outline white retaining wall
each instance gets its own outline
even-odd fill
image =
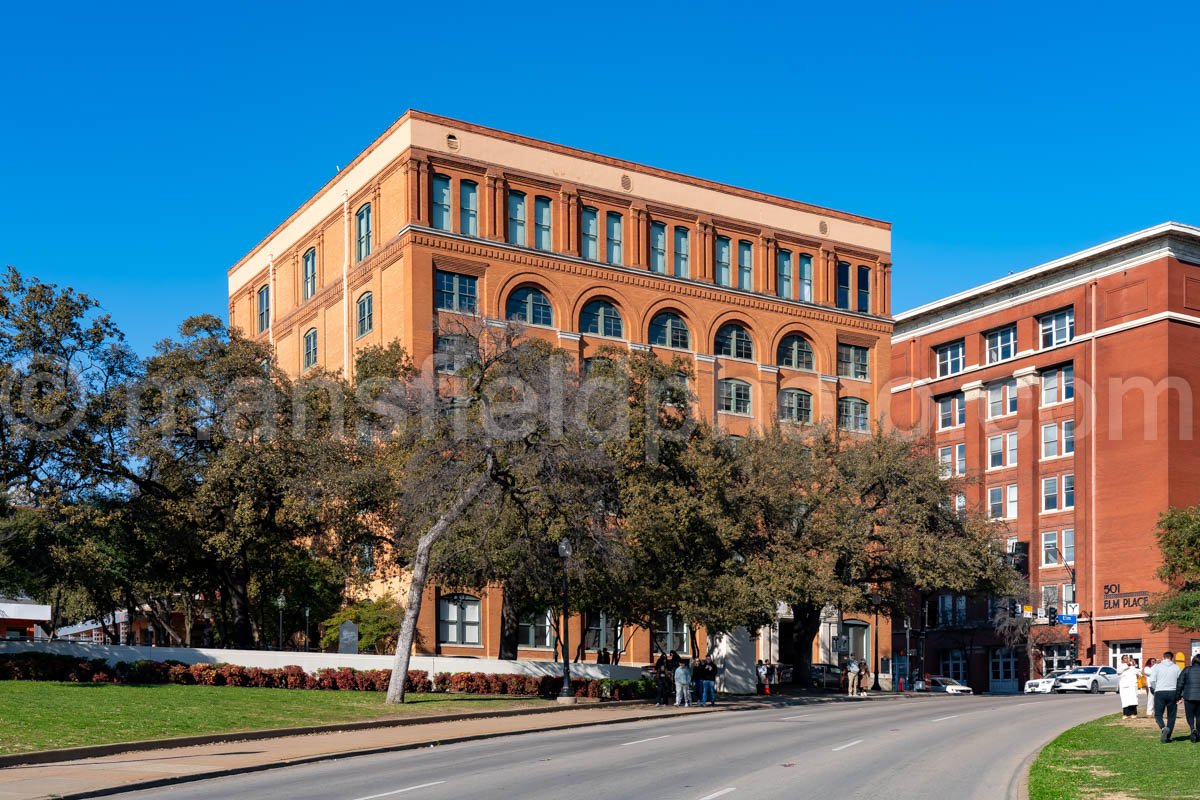
[[[0,640],[0,655],[27,652],[47,652],[88,659],[103,658],[110,664],[140,660],[166,661],[173,660],[187,664],[204,663],[226,663],[249,667],[272,668],[296,665],[311,673],[321,669],[347,667],[361,670],[392,669],[394,656],[308,652],[244,650],[208,648],[179,648],[98,644],[59,640],[24,642]],[[431,677],[437,673],[478,672],[492,674],[552,675],[562,677],[561,663],[540,661],[524,661],[459,657],[435,657],[413,655],[408,669],[427,671]],[[642,675],[640,667],[573,663],[570,668],[572,677],[595,679],[605,678],[636,679]]]

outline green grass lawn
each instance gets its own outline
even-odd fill
[[[171,685],[130,686],[124,685],[5,681],[0,682],[0,753],[15,753],[46,749],[213,733],[255,730],[427,714],[463,712],[537,706],[547,701],[466,695],[426,694],[407,695],[404,706],[386,706],[383,693],[368,692],[295,690]]]
[[[1188,732],[1181,708],[1173,742],[1163,745],[1159,740],[1159,731],[1153,720],[1144,716],[1132,721],[1123,721],[1119,715],[1108,716],[1066,731],[1043,750],[1031,767],[1029,782],[1029,800],[1074,800],[1078,798],[1101,800],[1124,800],[1158,798],[1200,798],[1200,744],[1193,744],[1185,738]]]

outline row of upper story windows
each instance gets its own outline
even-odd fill
[[[1041,478],[1041,500],[1039,512],[1043,514],[1050,514],[1073,510],[1075,506],[1075,474],[1068,474],[1049,476]],[[1018,484],[1011,483],[1006,486],[990,486],[987,490],[987,516],[992,519],[1016,519],[1018,515],[1018,505],[1019,495]]]
[[[508,244],[553,252],[553,198],[543,195],[530,195],[517,189],[506,190],[504,239]],[[438,173],[432,180],[431,224],[436,229],[479,237],[479,183]],[[624,264],[625,218],[621,212],[584,205],[580,210],[580,257],[617,266]],[[649,229],[649,271],[681,278],[691,278],[692,229],[653,219]],[[714,242],[715,284],[750,291],[754,285],[754,244],[749,240],[717,235]],[[776,253],[776,295],[784,299],[814,302],[813,254],[780,248]],[[868,314],[871,306],[871,267],[842,261],[837,264],[835,306]],[[454,211],[454,187],[457,182],[457,229]]]
[[[1075,397],[1074,367],[1071,363],[1041,370],[1039,375],[1040,385],[1040,406],[1046,407],[1070,401]],[[1018,410],[1018,391],[1016,379],[1008,378],[986,385],[987,405],[987,419],[997,419],[1016,414]],[[964,425],[966,420],[966,401],[964,392],[958,391],[934,399],[938,430],[946,430]]]
[[[1048,349],[1069,343],[1075,336],[1074,308],[1066,308],[1038,317],[1038,325],[1040,349]],[[982,333],[986,364],[993,364],[1015,358],[1020,352],[1016,322]],[[965,338],[935,346],[937,377],[941,378],[955,375],[966,369],[966,343]]]
[[[438,270],[435,276],[435,305],[438,310],[472,314],[478,313],[478,279],[474,276]],[[505,317],[510,320],[538,326],[554,327],[553,308],[547,295],[539,286],[525,284],[512,291],[505,302]],[[626,338],[624,320],[617,306],[611,300],[596,298],[585,304],[579,314],[578,332],[618,339]],[[682,316],[675,311],[661,311],[650,320],[648,344],[690,351],[693,345],[691,332]],[[715,333],[713,345],[713,355],[746,360],[755,360],[754,343],[749,331],[740,323],[726,323]],[[810,341],[802,334],[789,334],[781,340],[776,353],[776,365],[801,370],[815,370],[814,350]],[[839,342],[837,350],[837,372],[839,376],[863,380],[870,380],[870,347]]]

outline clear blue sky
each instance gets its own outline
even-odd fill
[[[194,312],[226,313],[226,269],[410,106],[624,158],[884,219],[894,223],[894,311],[1167,219],[1200,223],[1200,110],[1194,37],[1200,19],[1194,4],[942,3],[716,3],[496,4],[456,3],[8,4],[0,17],[0,263],[95,294],[143,354]]]

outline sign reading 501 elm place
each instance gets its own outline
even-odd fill
[[[1144,607],[1148,602],[1150,594],[1146,591],[1138,591],[1122,592],[1120,583],[1103,585],[1103,606],[1105,610],[1127,609]]]

